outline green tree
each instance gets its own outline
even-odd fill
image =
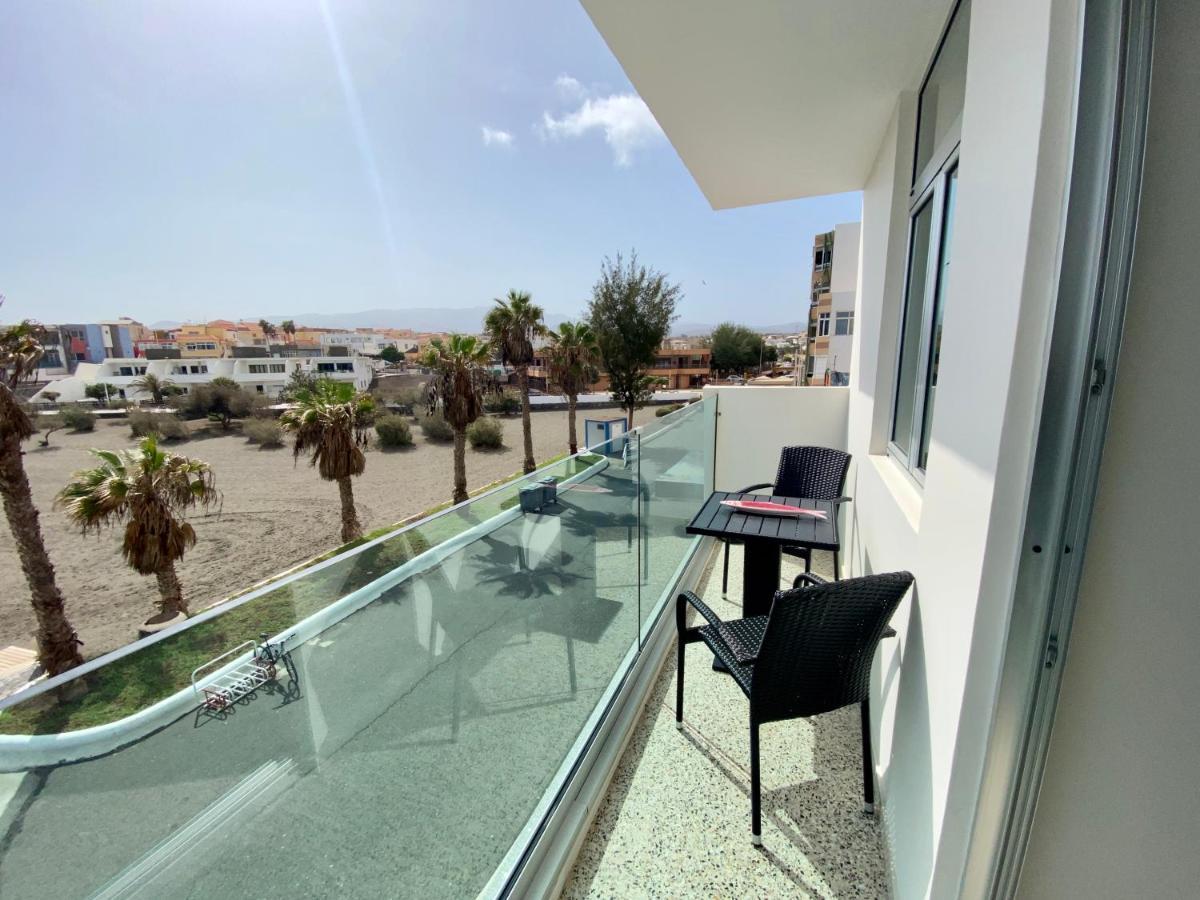
[[[517,373],[522,406],[522,422],[524,446],[523,472],[528,473],[535,469],[530,412],[528,369],[534,358],[534,340],[546,333],[543,309],[533,303],[530,293],[510,290],[505,298],[494,300],[496,305],[486,316],[484,326],[493,345],[500,354],[502,362],[513,367]]]
[[[294,341],[294,337],[296,330],[296,326],[294,321],[289,319],[282,322],[280,327],[286,336],[286,338],[289,343]]]
[[[404,359],[404,355],[397,347],[389,344],[382,349],[379,355],[386,362],[392,365],[395,365]]]
[[[85,385],[84,389],[85,397],[106,403],[110,400],[116,400],[120,398],[120,390],[115,386],[111,384],[100,382]]]
[[[712,350],[712,367],[716,372],[728,374],[759,366],[760,362],[773,362],[775,358],[775,348],[766,346],[761,335],[742,325],[726,322],[717,326],[710,336],[709,345]]]
[[[261,318],[258,324],[263,333],[268,345],[271,338],[277,334],[277,330],[275,326],[267,320]]]
[[[160,595],[158,613],[146,622],[155,625],[189,611],[175,565],[196,542],[195,530],[183,517],[194,508],[208,509],[220,500],[211,468],[205,462],[158,449],[156,436],[146,436],[137,448],[118,452],[93,450],[101,464],[76,473],[60,493],[57,500],[70,518],[86,532],[110,525],[124,524],[122,555],[129,566],[142,575],[155,575]]]
[[[41,328],[27,321],[0,329],[0,495],[22,571],[29,589],[36,622],[37,657],[41,667],[53,676],[82,663],[79,637],[66,616],[64,597],[57,585],[54,568],[47,553],[23,460],[21,444],[36,433],[37,428],[16,396],[18,386],[34,377],[43,352],[40,340]]]
[[[597,381],[599,376],[600,351],[595,334],[587,322],[574,323],[568,321],[560,324],[558,329],[550,332],[549,365],[551,378],[561,387],[568,403],[568,431],[570,454],[577,453],[576,411],[578,395]]]
[[[172,393],[175,386],[173,382],[168,379],[162,379],[152,373],[148,373],[136,379],[130,383],[132,387],[140,392],[151,394],[155,405],[163,406],[165,396]]]
[[[645,374],[655,361],[655,352],[667,336],[681,292],[679,285],[668,283],[664,274],[639,265],[635,251],[626,264],[618,253],[616,260],[604,259],[600,277],[594,286],[589,308],[589,322],[596,337],[604,367],[608,373],[612,397],[627,414],[629,428],[633,427],[633,413],[652,397],[654,380]]]
[[[454,431],[452,501],[457,504],[467,499],[465,452],[467,428],[484,413],[484,396],[497,390],[487,368],[491,357],[491,348],[488,343],[470,335],[451,334],[445,342],[435,339],[431,341],[422,361],[434,373],[428,388],[429,416],[439,412]]]
[[[284,428],[292,433],[294,458],[307,454],[322,479],[338,483],[341,504],[341,539],[345,543],[362,537],[363,530],[355,508],[351,478],[362,474],[365,469],[365,453],[374,419],[374,403],[370,396],[356,391],[352,384],[321,379],[314,390],[303,390],[296,398],[297,408],[283,412],[280,421]]]

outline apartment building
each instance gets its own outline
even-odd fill
[[[845,223],[828,232],[816,235],[813,242],[813,263],[805,378],[807,384],[844,386],[850,383],[852,361],[855,308],[857,293],[858,248],[861,236],[861,223]]]
[[[121,398],[137,402],[152,399],[150,394],[137,389],[133,382],[149,374],[172,383],[184,393],[195,386],[206,384],[219,377],[231,379],[246,391],[272,397],[280,394],[295,371],[302,371],[351,383],[359,390],[369,389],[373,376],[373,370],[368,360],[358,356],[344,357],[323,356],[300,358],[287,358],[276,356],[230,357],[186,357],[162,359],[150,359],[134,357],[109,359],[99,363],[80,363],[72,375],[54,381],[52,387],[59,402],[76,402],[86,398],[86,387],[102,382],[111,385]],[[40,390],[33,399],[44,399]]]
[[[673,348],[668,344],[657,349],[655,362],[649,369],[648,374],[665,382],[661,387],[671,390],[702,388],[711,377],[711,348],[698,346],[682,349]],[[546,357],[539,352],[529,370],[531,384],[541,390],[557,391],[557,386],[550,377]],[[597,392],[605,392],[611,388],[607,373],[601,368],[599,378],[591,389]]]

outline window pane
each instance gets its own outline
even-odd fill
[[[913,221],[906,300],[900,354],[895,411],[891,439],[905,455],[910,453],[922,319],[926,284],[933,205],[928,200],[918,212]]]
[[[939,263],[939,271],[934,304],[926,390],[918,463],[919,468],[925,468],[929,445],[939,366],[944,300],[949,272],[956,195],[957,167],[949,174],[947,184]]]
[[[941,143],[957,126],[964,100],[970,11],[970,0],[964,0],[954,17],[940,51],[921,93],[920,98],[914,180],[920,178]]]

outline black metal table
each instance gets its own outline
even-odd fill
[[[768,614],[774,594],[780,589],[781,551],[783,546],[797,546],[815,550],[840,551],[837,521],[837,503],[832,501],[716,491],[712,493],[703,506],[687,527],[687,533],[735,539],[745,544],[742,579],[742,596],[743,616],[748,617]],[[825,512],[828,516],[824,519],[809,516],[781,517],[742,513],[721,504],[726,499],[768,501]]]

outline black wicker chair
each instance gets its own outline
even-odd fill
[[[914,580],[907,571],[827,582],[812,574],[799,575],[796,589],[776,593],[769,615],[724,622],[691,591],[678,596],[676,614],[678,630],[676,724],[682,728],[685,645],[702,640],[727,666],[732,677],[749,699],[752,819],[752,842],[761,845],[759,726],[764,723],[817,715],[857,703],[861,711],[865,811],[874,811],[874,784],[870,741],[869,678],[876,647],[882,638],[896,635],[887,623]],[[708,624],[687,628],[687,606],[697,609]]]
[[[773,495],[840,502],[847,502],[850,498],[843,496],[851,455],[839,450],[815,446],[792,446],[782,448],[775,482],[754,484],[741,489],[738,493],[750,493],[770,486]],[[811,571],[811,552],[808,548],[784,546],[783,553],[805,560],[805,572]],[[722,594],[727,594],[730,544],[742,542],[736,539],[725,539],[722,581]],[[834,578],[840,577],[839,557],[834,551]]]

